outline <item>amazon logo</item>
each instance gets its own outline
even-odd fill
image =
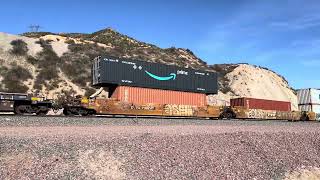
[[[169,76],[165,76],[165,77],[158,76],[149,72],[145,70],[145,73],[151,77],[157,80],[162,81],[175,80],[176,78],[176,74],[174,73],[170,73]]]

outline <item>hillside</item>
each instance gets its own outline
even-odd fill
[[[250,65],[238,64],[225,64],[209,65],[195,55],[189,49],[177,48],[174,47],[163,49],[151,44],[145,43],[134,39],[109,28],[91,34],[71,33],[56,34],[47,32],[35,33],[26,33],[20,36],[0,33],[0,91],[17,92],[39,93],[50,98],[57,98],[58,95],[65,94],[70,94],[89,95],[97,90],[90,87],[91,75],[90,70],[91,60],[95,57],[102,54],[107,54],[118,57],[127,58],[131,58],[192,68],[220,72],[220,78],[219,79],[220,91],[218,95],[208,97],[210,104],[226,104],[230,97],[234,97],[241,96],[284,100],[293,102],[293,108],[296,108],[296,96],[286,81],[280,76],[269,70]],[[268,91],[268,89],[276,89],[276,91]]]
[[[292,102],[291,108],[294,110],[298,109],[297,101],[297,97],[293,89],[289,86],[287,81],[285,79],[274,72],[265,68],[255,66],[246,64],[240,64],[234,69],[225,75],[223,79],[225,89],[224,88],[225,93],[219,92],[219,95],[210,96],[208,97],[209,103],[213,104],[228,105],[230,97],[239,97],[237,96],[246,97],[250,97],[264,99],[269,99],[283,101],[288,101]]]

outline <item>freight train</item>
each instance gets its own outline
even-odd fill
[[[291,102],[286,102],[246,98],[231,99],[230,106],[215,106],[207,105],[206,98],[208,94],[216,94],[218,91],[218,74],[214,72],[196,70],[174,66],[151,63],[143,61],[122,59],[108,56],[94,58],[92,68],[92,85],[101,89],[89,97],[80,97],[74,98],[63,103],[63,114],[67,116],[74,115],[88,116],[89,115],[113,115],[136,116],[185,117],[213,119],[263,119],[286,120],[296,121],[303,120],[317,120],[318,117],[316,113],[303,111],[291,111]],[[38,97],[31,97],[26,94],[4,93],[0,93],[0,111],[13,112],[16,114],[32,114],[43,115],[47,113],[50,109],[54,109],[51,101]],[[98,98],[99,95],[106,86],[109,93],[107,98]]]
[[[214,106],[206,105],[200,106],[192,105],[170,104],[157,104],[153,103],[141,104],[135,104],[125,101],[121,101],[111,98],[99,98],[93,97],[89,98],[83,97],[74,99],[63,105],[63,114],[67,116],[80,115],[80,116],[97,115],[113,115],[136,116],[145,116],[152,117],[156,116],[167,117],[186,117],[195,118],[218,119],[258,119],[281,120],[298,121],[317,120],[316,113],[300,111],[278,110],[267,110],[262,107],[259,109],[254,109],[248,106],[239,104],[230,106]],[[54,102],[42,98],[30,96],[26,94],[14,93],[0,93],[0,112],[13,112],[18,115],[34,114],[39,115],[45,115],[49,110],[53,108],[52,103]],[[269,100],[260,100],[254,99],[254,101],[258,101],[262,102],[265,101],[274,102]],[[231,105],[234,100],[231,100]],[[242,98],[243,100],[247,98]]]

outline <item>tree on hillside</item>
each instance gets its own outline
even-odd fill
[[[15,40],[11,41],[12,48],[10,52],[15,55],[22,56],[27,55],[28,49],[27,43],[20,39]]]

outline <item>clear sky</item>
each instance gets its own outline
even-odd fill
[[[101,0],[2,0],[0,8],[0,31],[9,33],[18,34],[27,31],[30,24],[38,24],[43,27],[41,31],[60,32],[79,32],[90,33],[108,27],[139,40],[154,44],[164,48],[173,46],[191,49],[196,55],[211,64],[220,63],[248,63],[267,67],[279,73],[288,79],[289,83],[295,88],[320,87],[320,32],[320,0],[314,0],[202,0],[117,0],[113,1]]]

